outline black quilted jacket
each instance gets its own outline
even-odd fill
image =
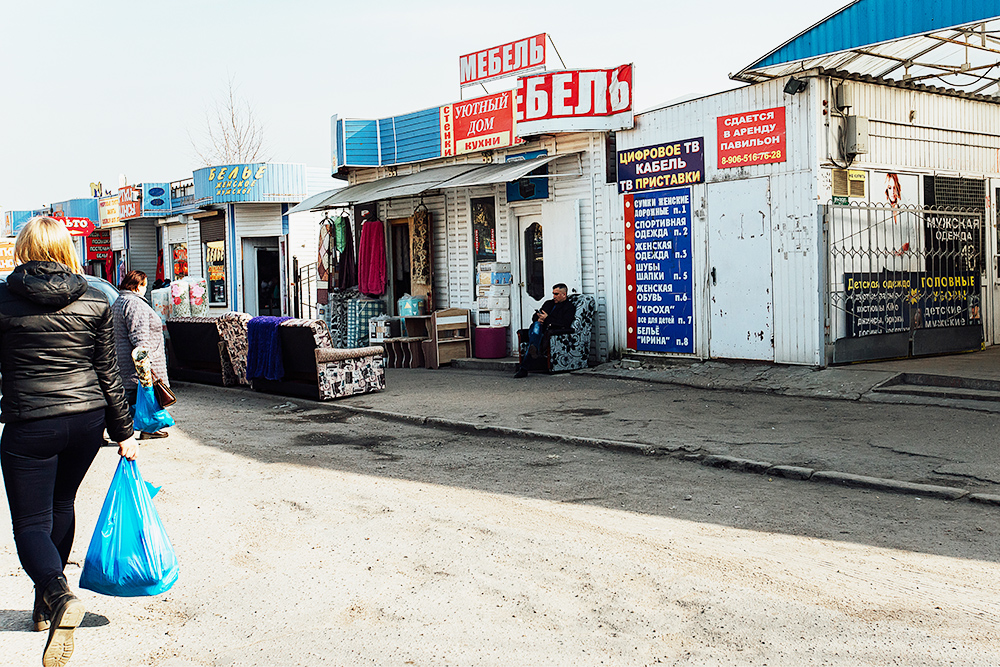
[[[80,413],[101,408],[106,409],[106,423],[110,437],[119,442],[133,434],[132,422],[119,374],[114,346],[111,312],[106,299],[97,289],[90,288],[83,277],[54,262],[28,262],[17,266],[0,287],[0,374],[2,378],[2,397],[0,401],[0,421],[7,423]]]

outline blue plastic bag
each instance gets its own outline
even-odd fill
[[[149,487],[142,479],[135,462],[122,457],[113,478],[88,549],[79,586],[108,596],[127,597],[157,595],[170,589],[178,578],[179,568],[175,553],[151,499]]]
[[[153,433],[161,429],[175,424],[174,420],[166,409],[160,407],[156,400],[152,387],[143,386],[140,382],[137,388],[137,399],[134,420],[134,429],[149,433]]]

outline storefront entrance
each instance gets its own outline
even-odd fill
[[[245,312],[254,315],[280,316],[282,312],[281,305],[281,267],[279,247],[277,237],[266,238],[243,238],[243,268],[244,280],[243,291]]]
[[[518,216],[520,323],[519,329],[530,325],[534,313],[547,300],[551,298],[552,284],[565,283],[571,292],[582,292],[579,220],[576,211],[577,202],[560,203],[543,206],[543,214]]]
[[[774,357],[773,333],[771,244],[769,190],[769,178],[757,178],[708,184],[710,326],[709,349],[710,357],[772,361]]]

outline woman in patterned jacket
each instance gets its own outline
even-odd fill
[[[154,374],[169,386],[166,365],[165,344],[160,317],[146,301],[147,277],[143,271],[132,270],[128,272],[119,285],[120,296],[111,307],[114,323],[115,349],[128,402],[134,414],[137,397],[137,379],[132,354],[133,349],[141,346],[148,350]],[[140,432],[139,439],[167,438],[167,433],[163,430],[152,433]]]

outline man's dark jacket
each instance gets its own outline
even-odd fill
[[[107,429],[111,438],[119,442],[133,435],[133,426],[117,366],[110,308],[103,294],[95,288],[90,288],[82,276],[55,262],[28,262],[17,266],[0,287],[0,372],[2,376],[1,421],[8,423],[82,413],[105,408]]]
[[[540,309],[548,314],[543,324],[543,330],[547,333],[551,334],[556,333],[564,333],[572,331],[573,324],[575,319],[575,306],[569,298],[558,303],[551,299],[547,300]],[[538,317],[537,312],[533,317],[533,321],[537,321]]]

